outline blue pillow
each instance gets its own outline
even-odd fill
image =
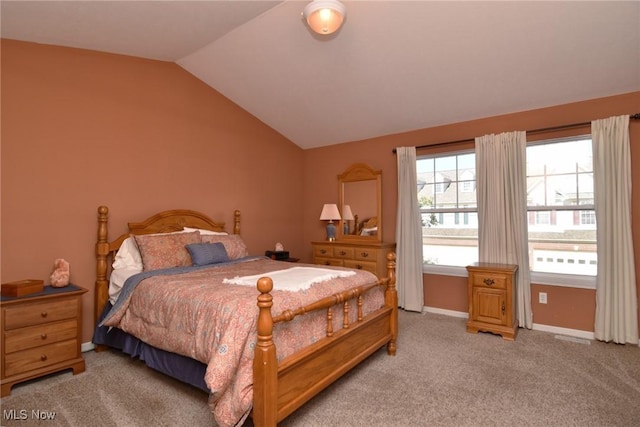
[[[218,242],[216,243],[195,243],[186,245],[186,248],[190,255],[194,266],[199,266],[224,262],[229,261],[229,258],[223,243]]]

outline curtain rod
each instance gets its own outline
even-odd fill
[[[552,131],[569,129],[573,128],[586,126],[591,124],[591,122],[582,122],[580,123],[576,123],[552,127],[541,128],[528,131],[525,133],[530,134],[543,133]],[[463,143],[474,142],[476,138],[467,138],[458,140],[426,145],[416,146],[416,149],[436,147]],[[629,116],[631,120],[640,120],[640,113],[636,113]],[[396,147],[392,151],[395,155],[396,151]]]

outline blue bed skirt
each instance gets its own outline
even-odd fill
[[[206,392],[210,392],[204,380],[207,365],[193,359],[153,347],[119,329],[105,326],[97,326],[94,332],[92,342],[97,345],[103,345],[120,350],[132,357],[137,357],[149,367],[181,381],[201,389]],[[108,301],[100,317],[101,322],[113,305]]]

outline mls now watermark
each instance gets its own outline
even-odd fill
[[[39,410],[13,409],[3,410],[3,419],[8,420],[34,420],[32,419],[41,420],[54,420],[56,416],[56,412],[43,410]]]

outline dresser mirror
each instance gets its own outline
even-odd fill
[[[351,166],[343,173],[338,175],[339,187],[339,208],[342,219],[338,228],[338,238],[346,240],[351,239],[378,242],[382,239],[381,171],[372,169],[366,164],[359,163]]]

